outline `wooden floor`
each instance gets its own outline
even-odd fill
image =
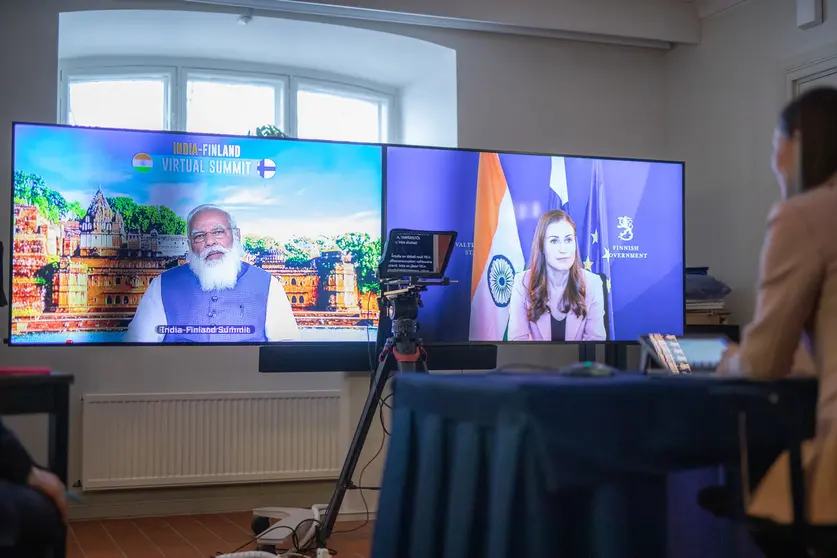
[[[230,553],[253,538],[250,528],[251,512],[224,514],[71,522],[67,558],[212,558],[219,554]],[[342,558],[369,558],[372,525],[361,522],[339,522],[328,545]],[[253,544],[247,546],[242,550],[254,550]]]

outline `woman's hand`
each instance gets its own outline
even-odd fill
[[[68,517],[68,506],[66,496],[66,488],[56,475],[48,471],[33,467],[26,482],[31,487],[47,495],[54,502],[63,520],[66,524]]]
[[[737,360],[737,356],[739,348],[738,344],[730,342],[727,346],[716,369],[716,373],[724,375],[735,375],[738,371]]]

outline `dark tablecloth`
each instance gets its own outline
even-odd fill
[[[670,474],[739,461],[738,412],[747,411],[748,437],[752,454],[774,458],[785,446],[776,433],[780,427],[776,412],[762,399],[739,394],[754,389],[775,392],[786,404],[798,409],[808,436],[813,430],[817,383],[811,380],[789,380],[767,384],[696,376],[659,377],[628,374],[607,378],[571,378],[554,375],[509,374],[450,376],[407,374],[396,378],[391,438],[377,514],[372,558],[475,557],[505,558],[531,556],[651,558],[669,556],[685,543],[672,539],[668,527],[694,507],[694,493],[689,502],[671,501]]]

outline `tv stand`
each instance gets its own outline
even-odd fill
[[[578,352],[579,356],[578,358],[580,362],[591,361],[596,361],[596,351],[597,345],[593,343],[583,343],[578,345]]]
[[[627,369],[627,344],[621,343],[604,343],[604,362],[609,366],[622,370]],[[583,343],[578,346],[579,355],[578,360],[582,362],[588,361],[593,362],[597,361],[596,351],[599,344],[591,343]]]
[[[628,366],[627,357],[627,344],[621,343],[605,343],[604,349],[605,351],[604,359],[606,364],[619,370],[626,370]]]

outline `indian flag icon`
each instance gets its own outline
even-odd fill
[[[148,154],[144,153],[139,153],[134,156],[133,161],[133,166],[136,171],[144,173],[151,171],[153,167],[153,163],[152,159]]]

